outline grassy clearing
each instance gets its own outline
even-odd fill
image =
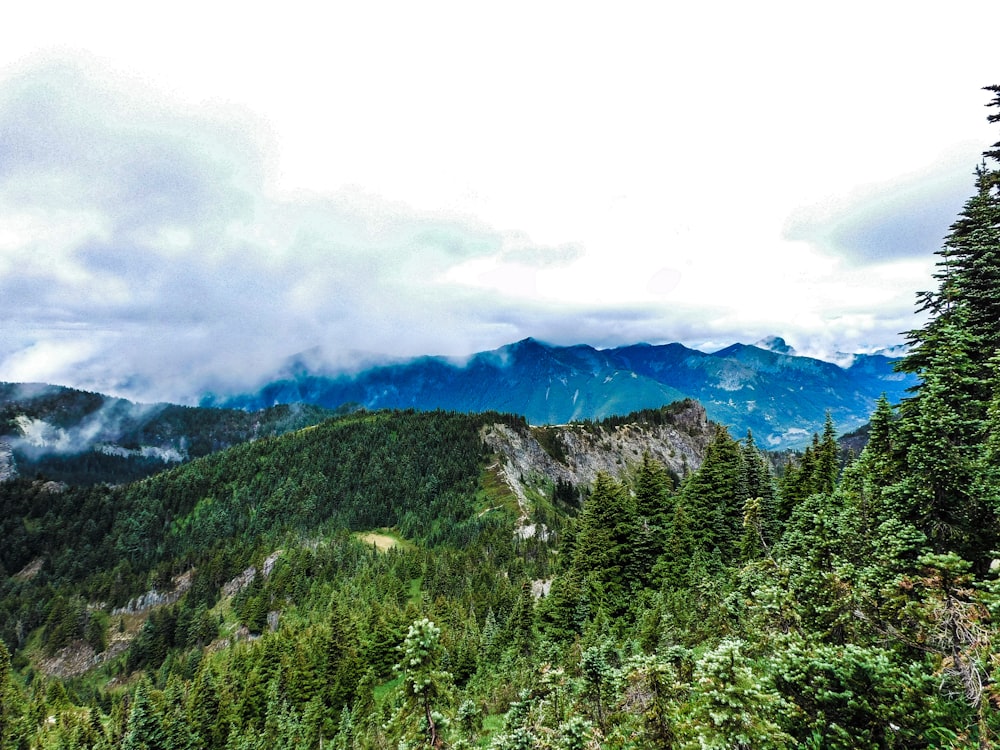
[[[374,546],[377,551],[384,553],[393,548],[398,548],[402,551],[408,551],[416,548],[414,545],[389,529],[378,529],[378,530],[366,532],[358,532],[354,534],[355,538],[367,546]]]
[[[520,510],[517,498],[501,475],[497,466],[493,465],[484,469],[480,477],[480,490],[477,494],[476,503],[480,516],[490,511],[502,508],[515,516],[519,514]]]

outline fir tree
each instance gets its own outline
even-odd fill
[[[166,737],[161,724],[160,718],[150,698],[150,687],[147,679],[142,679],[136,688],[128,718],[127,729],[121,746],[122,750],[166,750]]]
[[[653,458],[648,451],[643,454],[643,460],[636,472],[635,485],[635,496],[636,510],[640,518],[644,519],[647,523],[659,526],[663,526],[670,513],[672,502],[673,482],[665,467]]]
[[[352,621],[338,600],[334,605],[330,620],[330,630],[325,646],[324,683],[326,687],[326,704],[332,713],[336,713],[352,704],[355,696],[355,689],[363,671],[363,666],[358,655],[358,641]]]
[[[704,655],[695,665],[694,690],[684,728],[698,746],[706,750],[743,750],[790,747],[792,738],[784,732],[775,720],[781,714],[782,704],[781,697],[765,676],[754,671],[750,662],[743,653],[743,642],[729,638]]]
[[[926,325],[907,334],[912,349],[899,368],[922,378],[912,397],[903,404],[900,434],[906,477],[894,490],[899,510],[922,530],[938,552],[954,550],[983,570],[997,539],[998,509],[973,492],[978,485],[979,454],[991,428],[987,413],[993,394],[992,359],[1000,349],[1000,206],[1000,171],[997,167],[999,153],[996,147],[985,152],[983,164],[976,170],[974,195],[968,200],[938,253],[937,290],[918,294],[919,309],[929,315]],[[1000,108],[1000,96],[996,96],[988,106]],[[1000,122],[996,113],[990,114],[989,122]],[[988,87],[996,95],[999,87]]]
[[[610,614],[622,614],[628,607],[628,591],[635,580],[636,566],[634,544],[638,521],[634,501],[624,488],[608,475],[601,472],[596,478],[593,491],[584,504],[576,539],[572,565],[579,575],[593,603],[603,605]]]
[[[695,550],[718,550],[724,561],[733,559],[738,541],[742,532],[743,508],[745,497],[740,497],[741,487],[745,487],[743,459],[739,445],[730,437],[725,427],[719,427],[713,440],[708,447],[703,464],[690,478],[682,490],[680,501],[685,506],[687,522]]]

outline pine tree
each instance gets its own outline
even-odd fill
[[[991,428],[987,415],[994,383],[991,361],[1000,348],[1000,171],[997,167],[1000,155],[996,147],[984,153],[984,161],[976,171],[975,192],[950,230],[938,255],[937,290],[918,294],[919,309],[929,315],[926,325],[907,334],[912,351],[901,362],[899,369],[919,375],[921,382],[901,408],[901,446],[905,461],[905,478],[893,491],[899,510],[925,533],[937,552],[954,550],[983,570],[998,539],[996,530],[999,510],[972,492],[978,485],[979,454]],[[988,105],[1000,109],[1000,94]],[[997,112],[990,114],[989,122],[1000,122]],[[987,87],[996,95],[1000,87]]]
[[[163,731],[159,715],[152,703],[150,696],[150,687],[148,681],[144,678],[140,682],[135,691],[128,719],[127,729],[121,746],[122,750],[166,750],[166,737]]]
[[[743,505],[746,498],[740,497],[741,487],[745,487],[743,457],[738,443],[731,438],[724,427],[719,427],[706,452],[705,458],[701,466],[684,485],[679,502],[683,503],[695,550],[711,551],[717,549],[725,562],[735,557],[737,543],[742,535]]]
[[[576,539],[572,565],[579,575],[593,603],[603,605],[609,614],[618,615],[628,609],[628,594],[637,572],[634,544],[638,521],[633,498],[609,475],[600,472],[595,481],[593,491],[584,504]]]
[[[441,630],[427,618],[422,618],[412,623],[400,649],[402,657],[397,668],[403,679],[402,697],[403,703],[395,721],[405,738],[413,736],[425,746],[437,750],[445,746],[445,742],[438,717],[438,711],[443,703],[449,700],[452,686],[450,674],[441,668],[443,652],[440,641]],[[418,726],[420,730],[414,733],[413,729]]]

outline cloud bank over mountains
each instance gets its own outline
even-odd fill
[[[163,111],[72,66],[53,65],[7,85],[0,93],[0,294],[4,302],[1,348],[3,379],[48,379],[115,391],[166,391],[173,397],[208,380],[249,379],[297,351],[319,344],[330,354],[361,349],[415,355],[449,342],[455,352],[520,331],[519,313],[486,294],[443,280],[450,267],[477,257],[507,255],[526,268],[564,263],[575,256],[573,248],[538,248],[465,217],[427,216],[364,194],[275,196],[268,191],[266,156],[254,131],[230,120]]]
[[[52,382],[146,400],[195,401],[202,391],[252,387],[298,351],[321,351],[329,369],[354,368],[382,357],[470,354],[530,336],[555,343],[611,346],[642,341],[678,341],[705,348],[780,332],[803,354],[889,345],[915,324],[911,302],[933,263],[923,252],[928,237],[947,228],[914,223],[905,206],[881,219],[870,200],[831,221],[813,216],[790,224],[788,246],[764,257],[748,234],[745,247],[735,247],[726,231],[714,256],[681,242],[643,265],[597,259],[585,239],[545,246],[519,231],[500,230],[466,213],[419,210],[356,186],[328,194],[277,191],[274,175],[277,146],[265,121],[230,105],[179,106],[108,74],[99,64],[69,58],[28,67],[0,85],[0,380]],[[920,254],[893,249],[891,234],[909,227],[920,234]],[[946,189],[928,192],[928,200],[951,213],[957,189],[949,176]],[[586,272],[591,280],[574,295],[571,281]],[[653,237],[650,247],[663,248],[666,238]]]

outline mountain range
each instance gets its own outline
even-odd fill
[[[475,354],[466,361],[430,356],[369,368],[354,374],[331,374],[313,369],[302,356],[294,359],[256,392],[229,396],[207,395],[202,404],[258,410],[279,404],[304,403],[335,409],[350,403],[368,409],[392,408],[441,409],[468,412],[496,411],[520,414],[536,425],[600,419],[691,398],[703,404],[710,419],[728,426],[736,437],[751,429],[759,445],[771,450],[803,447],[830,414],[839,433],[852,431],[865,424],[883,392],[892,403],[900,401],[917,381],[912,375],[895,372],[892,357],[881,354],[844,355],[842,365],[798,355],[780,337],[772,337],[755,345],[736,344],[709,354],[675,343],[660,345],[639,344],[601,350],[587,345],[555,346],[530,338],[497,349]]]

